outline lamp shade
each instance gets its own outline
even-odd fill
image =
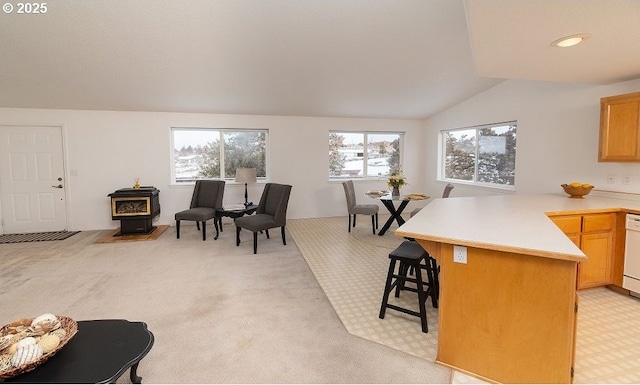
[[[256,169],[254,168],[238,168],[236,171],[236,176],[235,181],[238,183],[255,183],[257,180]]]

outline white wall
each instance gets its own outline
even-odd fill
[[[517,120],[516,193],[534,193],[563,192],[559,184],[577,181],[593,184],[596,189],[640,194],[640,164],[606,163],[597,161],[598,153],[600,97],[640,91],[640,79],[630,81],[609,85],[564,84],[544,82],[508,80],[428,119],[425,147],[432,150],[426,152],[428,166],[425,171],[426,190],[432,193],[442,190],[442,183],[436,183],[438,134],[440,130],[513,120]],[[450,196],[485,195],[507,193],[501,190],[492,190],[457,185]],[[633,184],[622,185],[623,175],[632,176]],[[616,176],[616,184],[607,184],[606,178],[610,174]]]
[[[157,224],[173,224],[173,214],[189,205],[192,186],[171,186],[170,181],[170,127],[268,128],[270,133],[269,171],[270,181],[293,185],[288,218],[343,216],[346,208],[341,183],[328,181],[328,131],[336,130],[406,131],[404,166],[409,182],[405,192],[425,192],[433,196],[441,194],[444,183],[436,181],[438,130],[511,120],[518,120],[516,183],[518,193],[561,192],[560,184],[573,181],[589,182],[602,190],[640,193],[640,164],[597,163],[599,119],[599,101],[600,97],[640,91],[640,79],[610,85],[583,85],[525,81],[506,81],[458,105],[436,115],[426,121],[404,120],[325,118],[136,112],[20,109],[0,108],[0,125],[62,125],[65,145],[66,187],[70,230],[112,229],[119,226],[119,222],[111,220],[107,194],[119,188],[133,186],[133,177],[140,177],[142,185],[153,185],[159,188],[162,212]],[[374,203],[362,195],[365,190],[386,188],[385,180],[375,181],[355,181],[359,203]],[[505,192],[457,185],[451,196],[498,194]],[[243,202],[244,186],[227,183],[225,203]],[[249,186],[249,199],[258,202],[262,189],[262,184]],[[623,175],[632,176],[633,185],[621,185]],[[616,184],[605,184],[608,174],[616,175]],[[427,203],[412,201],[406,211]]]
[[[108,194],[119,188],[132,186],[138,176],[142,185],[152,185],[160,189],[161,214],[157,224],[174,224],[173,216],[175,212],[188,208],[193,186],[171,186],[170,175],[172,152],[170,145],[170,127],[269,128],[269,180],[274,182],[293,185],[288,214],[289,218],[336,216],[345,215],[346,205],[342,184],[328,181],[328,134],[330,130],[377,131],[402,131],[406,133],[404,167],[410,183],[420,186],[424,185],[424,174],[420,169],[424,163],[423,151],[424,135],[423,121],[403,120],[323,118],[137,112],[59,110],[0,108],[0,125],[47,125],[62,126],[65,148],[66,188],[70,230],[114,229],[120,222],[111,220]],[[225,192],[225,203],[244,202],[244,186],[228,182]],[[356,186],[359,201],[376,202],[361,195],[365,190],[386,188],[385,181],[357,181]],[[249,185],[249,199],[257,203],[260,197],[263,184]]]

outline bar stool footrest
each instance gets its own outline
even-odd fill
[[[390,309],[405,313],[406,314],[413,315],[411,316],[421,317],[421,314],[418,312],[414,311],[391,304],[387,304],[386,307]]]

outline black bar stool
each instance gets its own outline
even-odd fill
[[[425,250],[415,241],[405,241],[389,254],[390,262],[385,288],[380,310],[379,318],[384,319],[385,313],[387,308],[391,309],[421,318],[422,330],[424,333],[428,333],[427,319],[425,303],[429,295],[432,299],[432,304],[434,308],[438,308],[437,267],[435,259],[431,258]],[[420,311],[418,312],[388,303],[389,295],[395,289],[395,297],[398,298],[402,290],[417,292]],[[422,269],[425,269],[427,276],[427,282],[422,281]],[[415,271],[415,278],[410,277],[409,272],[410,268]],[[416,284],[415,288],[406,286],[406,282],[410,282]],[[397,275],[395,273],[395,266],[398,261],[400,262]]]

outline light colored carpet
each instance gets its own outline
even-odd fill
[[[69,316],[77,320],[120,318],[146,322],[155,336],[155,345],[137,369],[144,383],[445,383],[449,381],[449,370],[412,355],[353,335],[346,331],[290,236],[287,246],[282,245],[278,230],[274,231],[270,240],[260,235],[257,255],[252,254],[251,234],[243,231],[241,247],[235,247],[233,226],[226,225],[220,239],[203,241],[194,226],[184,226],[180,240],[175,239],[175,228],[171,227],[155,241],[95,244],[106,232],[87,231],[58,242],[0,245],[0,323],[5,324],[19,318],[31,317],[47,312]],[[123,375],[117,382],[128,383],[128,375]]]
[[[93,243],[109,232],[86,231],[62,241],[0,245],[0,324],[49,312],[71,316],[75,319],[123,318],[146,322],[156,338],[155,345],[138,369],[144,383],[448,383],[451,371],[430,361],[432,352],[421,343],[405,343],[409,339],[430,338],[437,334],[436,317],[428,304],[430,333],[421,333],[417,318],[389,311],[383,321],[377,318],[388,261],[387,254],[401,239],[393,235],[394,226],[383,238],[371,234],[368,221],[362,221],[349,236],[345,218],[291,220],[289,224],[288,246],[283,246],[277,230],[269,241],[260,236],[257,255],[252,254],[251,235],[244,231],[241,246],[235,247],[233,226],[226,224],[220,239],[203,241],[194,226],[185,226],[178,241],[172,226],[155,241],[100,244]],[[640,300],[600,288],[580,292],[575,383],[640,383]],[[380,339],[379,329],[371,328],[378,339],[367,340],[367,328],[351,324],[358,320],[380,326],[396,325],[397,332]],[[315,279],[296,244],[303,250],[325,250],[309,260],[315,272],[319,267],[349,279],[339,280],[318,272]],[[341,298],[351,301],[355,310],[350,311],[338,302]],[[453,382],[464,382],[468,379],[453,376]],[[342,294],[338,288],[340,284],[350,287]],[[127,373],[118,382],[129,383]],[[371,266],[363,266],[362,253]],[[337,314],[351,318],[343,323]],[[327,287],[326,296],[317,281]]]

